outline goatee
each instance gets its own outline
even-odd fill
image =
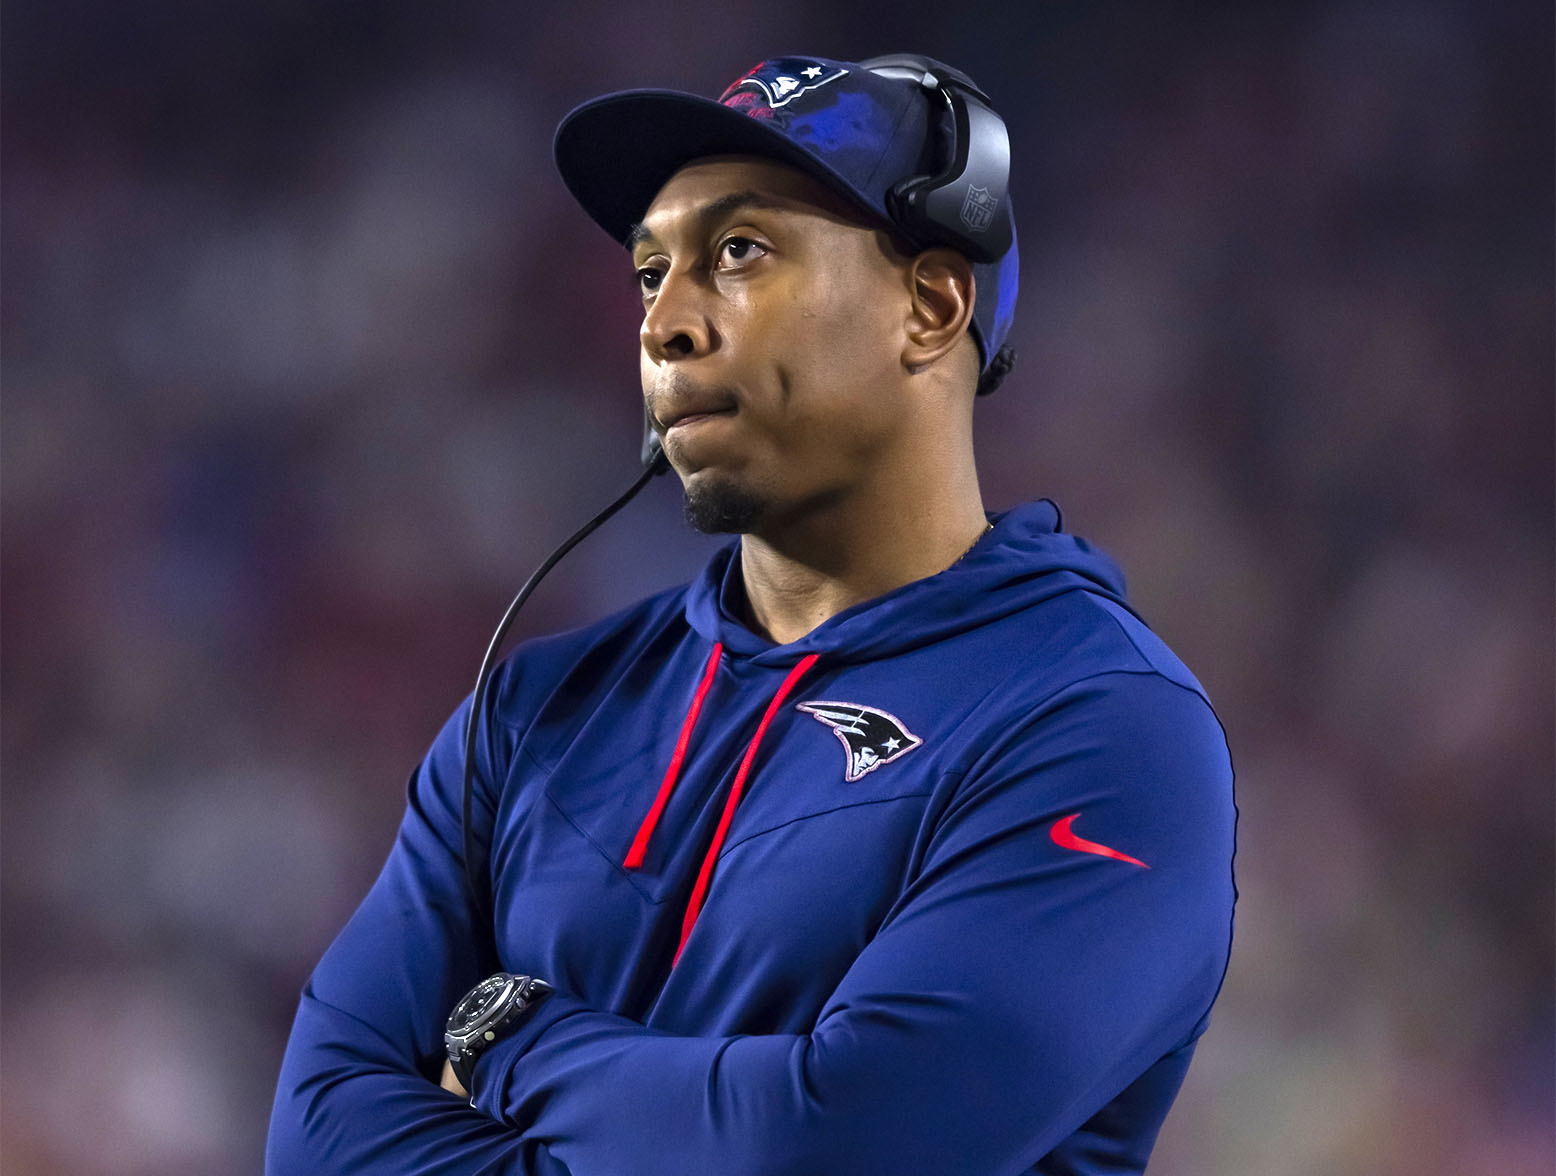
[[[765,512],[766,504],[762,498],[741,487],[724,484],[700,484],[686,490],[683,503],[684,516],[691,527],[704,534],[734,533],[747,533],[753,530]]]

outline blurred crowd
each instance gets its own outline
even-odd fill
[[[757,13],[700,1],[627,8],[597,0],[533,11],[494,0],[463,4],[62,0],[5,9],[1,128],[0,795],[0,1165],[8,1176],[257,1173],[277,1067],[300,985],[377,872],[401,813],[405,777],[467,689],[504,602],[546,551],[636,475],[638,309],[625,256],[573,206],[550,166],[550,131],[572,104],[609,89],[658,84],[713,94],[766,54],[925,51],[971,71],[1011,125],[1023,269],[1013,375],[979,411],[980,470],[991,509],[1043,495],[1125,567],[1139,609],[1205,682],[1230,734],[1241,802],[1238,933],[1224,995],[1151,1169],[1162,1176],[1548,1174],[1553,1168],[1552,11],[1536,1],[1336,0],[1327,3],[1047,4],[847,6],[804,0]],[[716,544],[688,530],[667,479],[565,561],[520,618],[519,636],[571,626],[694,573]]]

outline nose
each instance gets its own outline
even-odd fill
[[[693,358],[707,353],[712,346],[713,334],[694,275],[672,269],[664,274],[651,306],[647,309],[640,331],[642,349],[658,363]]]

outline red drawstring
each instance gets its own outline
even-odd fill
[[[818,655],[811,653],[791,669],[768,706],[739,767],[713,839],[702,864],[684,916],[680,940],[675,957],[677,962],[702,907],[714,865],[725,840],[765,732],[794,685],[818,661]],[[678,739],[664,778],[652,806],[642,822],[623,863],[625,869],[641,868],[649,842],[677,781],[695,724],[722,657],[722,645],[716,642],[681,728]]]
[[[818,659],[818,655],[810,654],[792,668],[769,704],[737,772],[719,824],[703,862],[685,913],[679,944],[673,964],[678,961],[701,909],[715,863],[725,839],[757,753],[766,730],[795,683]]]
[[[654,802],[642,823],[623,864],[627,870],[641,867],[648,843],[672,792],[685,756],[694,725],[721,659],[723,645],[715,643],[704,673],[684,721],[666,773]]]

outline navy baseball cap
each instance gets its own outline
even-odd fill
[[[559,123],[554,142],[554,158],[565,184],[593,220],[623,246],[665,183],[683,166],[698,158],[719,155],[756,155],[798,167],[858,207],[865,215],[925,248],[889,211],[888,194],[899,181],[941,171],[946,112],[933,101],[933,93],[918,82],[874,72],[865,65],[816,57],[770,57],[744,73],[716,99],[666,89],[636,89],[604,95],[576,107]],[[991,391],[1014,358],[1008,348],[1000,352],[1010,329],[1018,285],[1018,254],[1012,225],[1011,246],[996,261],[974,264],[976,292],[971,332],[979,348],[984,376],[979,391]],[[1003,367],[991,373],[997,355]]]

